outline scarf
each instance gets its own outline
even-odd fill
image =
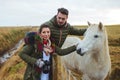
[[[44,40],[38,35],[36,35],[35,38],[36,47],[39,52],[40,52],[44,51],[46,54],[50,54],[54,52],[55,50],[54,51],[55,44],[50,42],[52,41],[50,39],[48,40]]]
[[[43,46],[44,44],[43,49],[46,54],[47,55],[53,52],[53,47],[52,49],[51,41],[49,40],[43,40]]]

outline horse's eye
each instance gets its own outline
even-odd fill
[[[94,35],[94,38],[98,38],[98,35]]]

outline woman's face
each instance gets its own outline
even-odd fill
[[[43,39],[48,40],[50,37],[51,33],[49,28],[43,28],[40,34],[40,35]]]

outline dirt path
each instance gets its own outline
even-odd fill
[[[23,43],[20,45],[20,47],[17,49],[16,53],[9,59],[7,61],[1,65],[1,67],[0,67],[0,80],[22,80],[22,75],[23,75],[25,69],[25,67],[16,68],[16,66],[22,63],[23,64],[26,64],[20,59],[20,57],[17,55],[22,47],[23,46]],[[18,79],[18,78],[17,79],[14,79],[15,75],[16,77],[21,77],[21,79]],[[18,72],[16,73],[16,72]],[[22,74],[20,75],[20,74]],[[18,66],[19,67],[19,66]],[[21,70],[20,70],[21,69]],[[17,74],[18,73],[18,74]],[[18,75],[18,76],[17,76]],[[14,77],[13,76],[14,76]],[[9,79],[8,79],[9,78]]]

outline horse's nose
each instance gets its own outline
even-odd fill
[[[81,49],[80,47],[77,51],[78,54],[82,56],[85,55],[81,53]]]

